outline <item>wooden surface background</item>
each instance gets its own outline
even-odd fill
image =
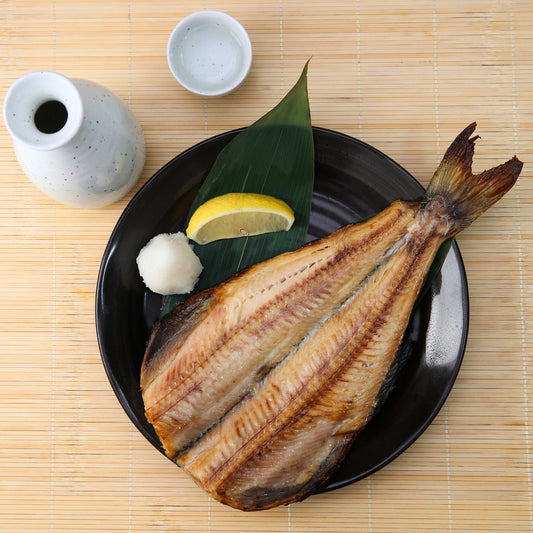
[[[16,162],[8,132],[0,126],[0,333],[0,531],[22,531],[362,532],[533,531],[532,458],[533,375],[532,351],[533,191],[532,173],[533,45],[533,5],[530,0],[418,0],[274,0],[172,0],[3,0],[0,4],[0,94],[27,71],[48,69],[102,83],[122,97],[138,117],[146,137],[147,157],[143,175],[130,195],[110,207],[93,210],[68,208],[45,197],[27,179]],[[466,125],[476,119],[480,135],[473,170],[481,170],[518,154],[526,164],[518,184],[506,198],[458,238],[470,288],[471,322],[464,363],[450,397],[430,428],[397,460],[365,480],[333,492],[313,497],[302,503],[252,515],[238,512],[211,501],[189,478],[151,447],[132,425],[113,394],[102,365],[96,339],[94,316],[95,285],[102,254],[114,225],[135,191],[171,158],[197,142],[221,132],[250,124],[277,103],[293,84],[310,56],[309,92],[313,124],[353,135],[387,153],[425,185],[450,141]],[[168,70],[165,53],[169,32],[182,17],[198,9],[218,9],[236,16],[248,30],[255,52],[250,76],[235,94],[208,100],[181,89]]]

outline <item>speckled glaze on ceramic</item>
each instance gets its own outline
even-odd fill
[[[108,205],[118,200],[128,192],[138,179],[144,166],[145,154],[144,138],[138,121],[123,101],[107,88],[91,81],[79,79],[69,79],[58,73],[47,71],[38,71],[26,74],[13,83],[6,95],[3,108],[5,124],[12,137],[16,156],[23,170],[36,186],[53,199],[70,206],[90,208]],[[61,103],[68,113],[65,123],[56,131],[45,133],[37,125],[36,113],[47,102]]]

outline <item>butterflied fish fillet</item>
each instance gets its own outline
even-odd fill
[[[142,367],[141,384],[147,418],[154,427],[168,455],[202,487],[221,502],[242,510],[260,510],[303,499],[332,475],[356,436],[372,415],[378,392],[401,342],[415,300],[440,244],[467,226],[511,188],[520,173],[522,164],[516,157],[499,167],[474,175],[471,170],[475,138],[471,138],[475,128],[473,123],[458,136],[446,153],[421,202],[394,201],[387,209],[363,223],[348,225],[319,240],[249,268],[216,287],[193,296],[156,325],[151,336]]]

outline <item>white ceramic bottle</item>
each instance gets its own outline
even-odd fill
[[[105,87],[87,80],[70,79],[58,73],[47,71],[29,72],[15,81],[6,94],[3,111],[5,124],[12,137],[16,156],[23,170],[36,186],[49,196],[62,203],[77,207],[100,207],[113,203],[125,195],[137,181],[143,169],[145,157],[145,148],[143,134],[137,119],[121,99]]]

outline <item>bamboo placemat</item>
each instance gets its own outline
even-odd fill
[[[0,90],[3,96],[11,83],[27,71],[48,69],[101,83],[123,97],[139,119],[146,137],[147,157],[144,172],[134,191],[113,206],[94,210],[74,209],[55,203],[38,191],[20,171],[5,127],[0,128],[1,317],[0,404],[0,531],[89,531],[300,532],[323,531],[414,532],[532,531],[533,522],[531,414],[533,410],[532,342],[533,184],[531,180],[533,97],[533,7],[530,1],[421,0],[417,2],[353,0],[176,1],[114,0],[5,0],[0,3]],[[409,449],[390,465],[359,483],[287,507],[256,514],[239,513],[212,501],[136,431],[114,396],[101,363],[94,326],[95,283],[102,254],[115,223],[136,190],[167,161],[196,142],[223,131],[250,124],[279,101],[296,80],[305,61],[310,57],[309,90],[313,124],[345,132],[368,142],[395,159],[425,185],[451,139],[474,119],[482,138],[477,145],[475,171],[497,164],[517,153],[526,165],[516,189],[458,238],[468,277],[471,312],[469,337],[464,362],[454,389],[434,423]],[[255,52],[251,73],[242,87],[225,98],[207,99],[189,94],[174,81],[165,62],[166,41],[173,26],[188,13],[205,8],[226,11],[240,20],[249,32]]]

